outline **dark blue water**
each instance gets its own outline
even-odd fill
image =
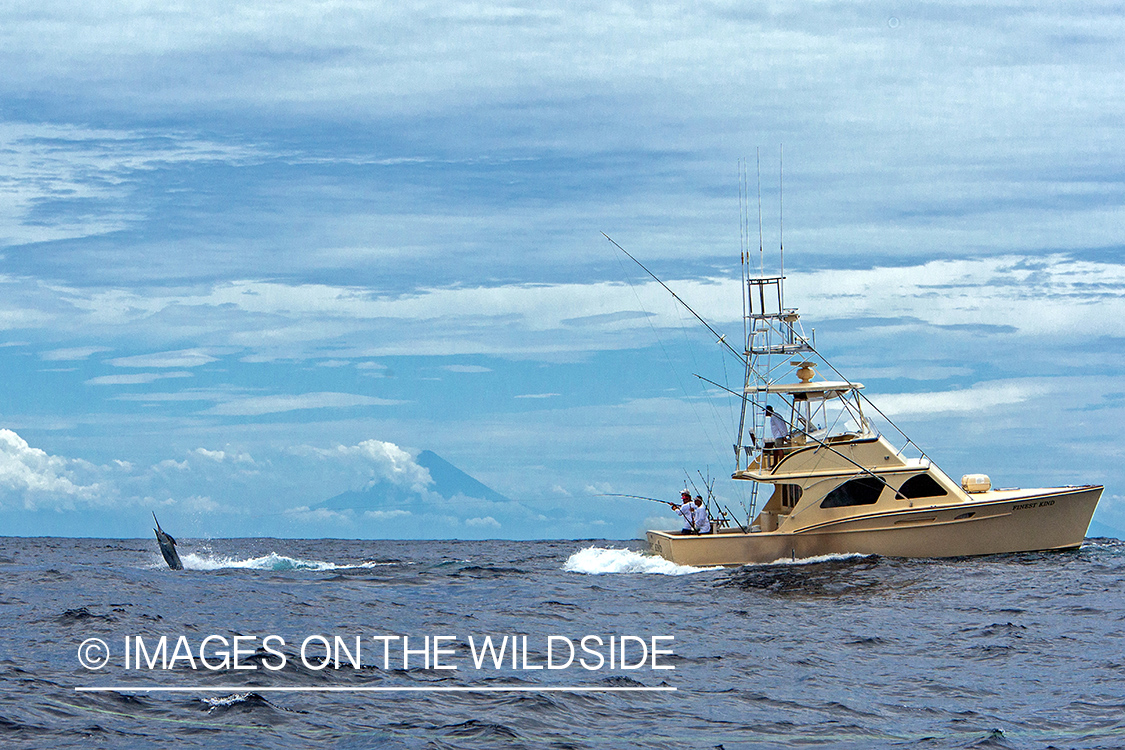
[[[0,747],[371,748],[728,748],[773,747],[904,748],[1115,748],[1125,746],[1125,541],[1090,539],[1081,551],[936,561],[857,557],[695,572],[639,555],[640,545],[605,542],[407,542],[315,540],[180,540],[187,571],[172,572],[163,565],[154,540],[89,540],[0,538]],[[467,640],[527,635],[529,667],[544,663],[546,637],[676,636],[656,662],[675,669],[522,669],[522,662],[475,669]],[[124,638],[139,636],[154,647],[161,634],[195,649],[207,635],[244,639],[243,670],[192,668],[182,653],[173,669],[124,669]],[[270,692],[270,687],[511,687],[676,688],[676,692]],[[316,634],[362,639],[360,664],[314,670],[300,663],[300,642]],[[403,670],[397,645],[388,664],[374,636],[405,635],[420,649],[425,636],[450,636],[443,659],[458,670],[426,669],[419,654]],[[78,663],[79,644],[91,637],[103,638],[112,654],[108,666],[94,672]],[[271,633],[284,640],[285,667],[255,645]],[[108,694],[75,691],[93,685],[125,688]],[[188,692],[143,692],[151,686],[189,688]],[[636,641],[629,641],[628,664],[640,657]]]

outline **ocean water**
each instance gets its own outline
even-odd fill
[[[643,554],[642,544],[599,541],[413,542],[267,539],[179,541],[185,572],[167,570],[153,540],[0,538],[0,748],[777,748],[1120,748],[1125,744],[1125,542],[1091,538],[1080,551],[929,561],[847,556],[728,569],[688,569]],[[498,664],[483,647],[485,637],[506,648]],[[109,656],[101,669],[83,667],[79,657]],[[229,663],[237,635],[240,670]]]

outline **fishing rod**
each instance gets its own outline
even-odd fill
[[[673,503],[673,502],[650,497],[619,493],[600,493],[596,496],[607,497],[621,497],[641,499],[668,505],[673,507],[677,504]]]
[[[641,499],[668,505],[679,512],[679,508],[683,507],[686,503],[677,504],[672,502],[649,497],[629,494],[617,493],[601,493],[597,496],[622,497]],[[696,525],[693,517],[687,515],[683,515],[684,519],[688,521],[692,530],[696,530]]]
[[[705,501],[705,508],[707,506],[708,514],[712,516],[710,507],[712,500],[725,520],[726,512],[719,504],[713,494],[712,487],[708,485],[701,472],[697,468],[697,472],[700,476],[701,482],[707,491],[707,501]],[[703,497],[695,484],[689,473],[685,468],[684,470],[687,481],[691,485],[696,496]]]
[[[703,472],[696,468],[695,473],[700,476],[700,481],[702,481],[709,499],[714,501],[714,506],[719,508],[719,513],[722,514],[721,518],[723,528],[729,526],[731,521],[735,522],[738,526],[738,530],[744,534],[749,533],[746,526],[742,525],[737,516],[731,512],[730,508],[724,506],[719,502],[719,498],[714,496],[714,478],[709,486],[708,480],[703,478]],[[709,468],[708,473],[712,473]],[[692,485],[694,488],[694,481]]]
[[[613,239],[603,232],[603,236],[613,244],[666,290],[669,294],[695,317],[716,339],[722,345],[741,361],[745,362],[743,355],[738,352],[727,342],[725,334],[721,334],[717,331],[657,276]]]
[[[848,456],[819,439],[797,425],[791,425],[806,438],[812,441],[822,448],[835,455],[858,468],[861,474],[866,474],[890,489],[898,496],[898,491],[889,484],[885,479]],[[733,391],[696,373],[696,377],[733,395],[740,395]],[[782,398],[785,403],[792,406],[789,401]],[[743,393],[742,398],[749,401]]]

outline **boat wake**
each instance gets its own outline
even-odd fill
[[[207,554],[188,553],[180,556],[185,569],[205,571],[227,569],[243,569],[273,571],[277,572],[294,570],[321,571],[375,567],[395,564],[387,562],[367,562],[356,564],[338,564],[327,562],[289,557],[272,552],[264,556],[242,559],[226,556]]]
[[[746,565],[745,567],[785,566],[800,565],[806,565],[871,558],[877,557],[877,555],[873,555],[861,553],[837,553],[833,554],[818,555],[805,558],[782,558],[768,563],[752,564]]]
[[[588,547],[572,554],[563,566],[563,571],[593,575],[616,573],[646,573],[666,575],[683,575],[716,569],[679,565],[660,557],[640,553],[632,550],[594,547]]]

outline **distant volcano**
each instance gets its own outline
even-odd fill
[[[416,463],[429,471],[433,483],[427,486],[424,494],[388,481],[379,481],[362,490],[344,492],[319,503],[316,507],[334,510],[350,509],[359,511],[376,510],[386,510],[398,504],[423,500],[432,493],[447,500],[460,497],[487,501],[493,503],[515,503],[511,499],[492,489],[431,451],[426,449],[417,456]]]
[[[475,538],[520,538],[527,535],[529,528],[544,526],[551,519],[524,504],[513,500],[492,489],[431,451],[427,450],[420,453],[415,462],[428,471],[433,481],[423,488],[396,483],[388,479],[380,479],[363,489],[341,493],[315,505],[314,509],[339,513],[368,528],[369,533],[383,538]]]

